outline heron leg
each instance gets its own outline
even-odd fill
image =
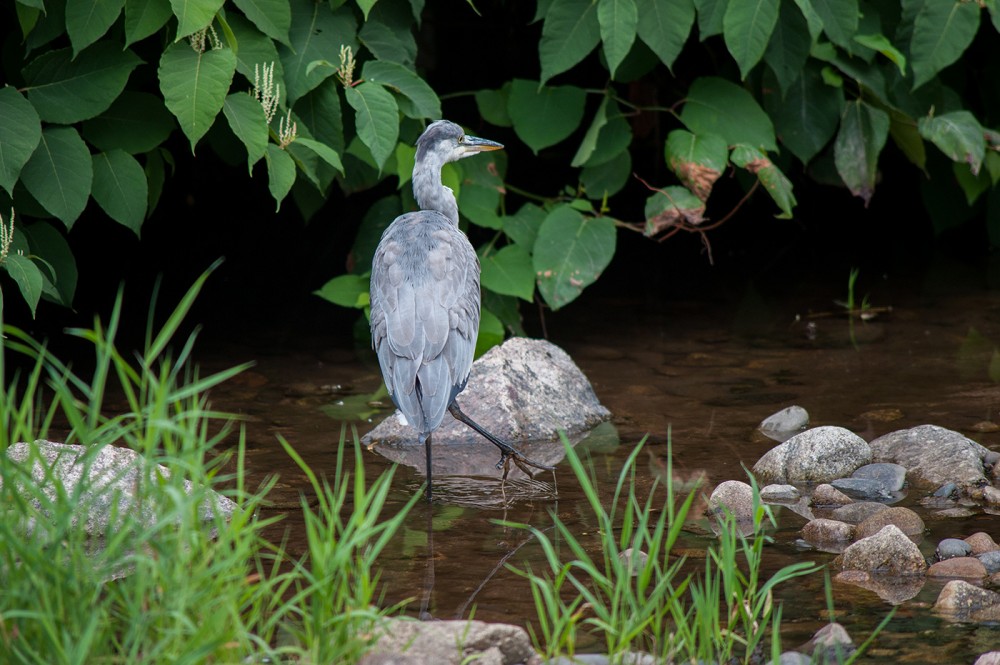
[[[458,405],[457,401],[453,401],[448,409],[453,417],[471,428],[499,448],[501,452],[501,460],[496,464],[496,469],[508,468],[510,459],[523,471],[530,476],[534,475],[525,467],[529,466],[541,470],[554,471],[554,467],[536,462],[525,456],[509,443],[495,436],[473,420],[462,411]]]
[[[420,435],[419,439],[421,439],[425,447],[426,469],[426,477],[427,481],[426,490],[426,498],[429,503],[432,499],[432,467],[431,434],[427,433],[426,435]]]

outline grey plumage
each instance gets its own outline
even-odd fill
[[[529,461],[507,443],[492,435],[462,413],[455,400],[468,381],[480,322],[480,264],[471,243],[459,229],[457,201],[452,190],[441,183],[441,169],[446,163],[489,150],[502,149],[502,144],[466,135],[457,124],[444,120],[430,124],[418,140],[412,180],[414,195],[421,210],[398,216],[384,232],[373,259],[370,291],[372,340],[390,396],[426,448],[428,491],[430,497],[431,459],[430,435],[441,423],[447,410],[499,447],[502,455],[498,468],[511,460],[527,472],[524,464],[546,469],[551,468]]]

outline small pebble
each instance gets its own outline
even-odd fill
[[[779,411],[764,419],[760,424],[758,429],[766,434],[775,433],[780,433],[797,432],[805,429],[809,423],[809,413],[802,407],[793,405]]]
[[[854,500],[828,483],[817,485],[813,492],[811,499],[812,505],[819,506],[841,506],[854,503]]]
[[[981,421],[974,424],[968,428],[971,431],[982,433],[991,433],[1000,431],[1000,425],[991,421]]]
[[[863,478],[852,478],[833,479],[830,484],[835,488],[854,498],[872,500],[892,498],[890,493],[881,482],[875,480]]]
[[[851,476],[853,478],[860,478],[873,480],[883,485],[888,492],[895,492],[901,490],[904,486],[906,475],[906,468],[901,465],[892,463],[875,463],[862,466],[855,471]]]
[[[761,499],[767,502],[795,502],[799,500],[800,496],[799,490],[795,486],[784,484],[773,484],[766,486],[760,490],[760,495]]]
[[[957,494],[957,483],[949,482],[938,488],[931,496],[942,498],[951,498]]]
[[[976,557],[984,566],[988,574],[991,575],[1000,572],[1000,551],[989,551],[976,555]]]

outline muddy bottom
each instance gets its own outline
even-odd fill
[[[654,306],[639,302],[598,302],[546,320],[549,339],[567,350],[590,379],[600,400],[614,414],[612,422],[579,446],[589,452],[603,493],[609,494],[627,455],[648,436],[638,467],[638,486],[647,487],[664,471],[669,439],[676,473],[684,480],[704,477],[708,490],[726,479],[746,480],[745,470],[773,445],[753,435],[761,419],[793,403],[808,409],[812,425],[838,425],[852,429],[867,440],[893,430],[929,423],[960,431],[989,448],[1000,449],[1000,434],[987,431],[999,420],[1000,391],[989,373],[1000,374],[1000,294],[984,292],[935,296],[896,294],[871,304],[893,309],[869,321],[849,321],[831,300],[843,294],[832,292],[813,297],[766,302],[762,299]],[[405,527],[381,558],[386,605],[409,600],[407,612],[443,618],[470,617],[528,625],[536,616],[529,585],[509,567],[543,569],[541,549],[527,531],[499,523],[512,522],[548,529],[556,512],[595,553],[602,542],[571,470],[563,461],[553,478],[546,474],[501,485],[497,476],[437,479],[433,504],[417,503]],[[273,535],[278,541],[286,530],[293,553],[304,549],[304,536],[296,508],[307,481],[277,445],[276,434],[286,437],[317,473],[332,473],[342,423],[362,434],[391,412],[379,407],[381,379],[374,359],[360,346],[329,347],[329,337],[313,329],[277,344],[274,339],[230,342],[223,355],[211,355],[202,362],[211,369],[255,358],[257,366],[213,394],[214,405],[249,417],[248,463],[252,477],[281,476],[273,495],[275,510],[288,513]],[[972,663],[979,653],[1000,647],[1000,626],[954,623],[932,615],[930,608],[944,582],[928,581],[921,592],[902,606],[862,663]],[[796,647],[829,620],[822,573],[782,586],[785,646]],[[833,582],[835,615],[859,644],[892,607],[869,591]],[[766,551],[767,572],[804,560],[828,564],[834,555],[803,548],[797,542],[804,518],[776,507],[779,524]],[[919,546],[926,556],[932,554],[938,540],[985,531],[1000,541],[1000,517],[982,512],[962,520],[934,520],[914,502],[921,497],[913,493],[902,501],[919,511],[930,529]],[[403,465],[397,469],[389,512],[402,505],[422,487],[423,473]],[[695,522],[682,545],[697,554],[713,541]],[[365,451],[366,472],[376,476],[391,466],[376,452]]]

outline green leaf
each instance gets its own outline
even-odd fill
[[[504,232],[511,240],[525,248],[533,248],[537,237],[538,231],[547,214],[545,210],[532,203],[526,203],[513,215],[509,215],[502,218],[502,227]]]
[[[316,88],[296,102],[295,112],[307,125],[315,139],[329,146],[339,154],[342,154],[345,148],[344,131],[341,103],[339,92],[339,83],[332,79],[327,79]]]
[[[967,204],[971,206],[977,201],[980,196],[991,188],[992,184],[990,176],[986,171],[981,171],[977,174],[973,174],[968,164],[953,161],[952,165],[955,176],[958,183],[965,195]]]
[[[606,95],[602,100],[596,111],[593,119],[576,153],[571,162],[571,167],[580,167],[588,160],[593,153],[597,143],[601,129],[608,123],[607,110],[609,99]]]
[[[904,54],[897,49],[883,34],[872,34],[870,35],[855,35],[853,40],[864,46],[872,49],[880,53],[892,62],[897,65],[901,76],[905,76],[907,60]]]
[[[596,9],[597,4],[591,0],[554,0],[546,15],[541,40],[538,46],[541,65],[541,83],[543,84],[556,75],[569,69],[581,61],[596,47],[602,37]]]
[[[161,57],[158,71],[160,86],[166,106],[178,120],[182,130],[188,138],[193,152],[196,144],[210,128],[223,105],[233,79],[236,63],[236,55],[229,49],[211,49],[199,54],[184,42],[177,42],[167,47]]]
[[[125,0],[124,5],[125,18],[124,22],[125,32],[125,42],[126,46],[141,40],[159,31],[173,15],[169,0]]]
[[[476,91],[475,96],[478,110],[482,118],[491,124],[501,127],[511,127],[512,123],[507,110],[510,83],[509,82],[496,91],[487,89]]]
[[[979,27],[979,5],[974,2],[966,2],[939,0],[929,0],[922,3],[915,17],[910,45],[911,64],[914,74],[913,90],[932,79],[940,70],[956,61],[966,50],[971,43]]]
[[[291,9],[288,0],[234,0],[234,4],[243,11],[247,18],[263,33],[273,39],[286,45],[290,45],[289,36],[291,21]]]
[[[169,113],[160,97],[148,93],[125,90],[105,112],[95,118],[85,121],[82,127],[82,134],[88,142],[102,151],[120,149],[132,154],[144,153],[154,149],[167,139],[176,126],[173,116]]]
[[[717,134],[723,137],[729,145],[744,143],[772,151],[777,149],[772,122],[749,93],[744,89],[724,79],[715,77],[703,77],[695,80],[688,93],[680,119],[690,131],[696,134]]]
[[[170,155],[165,149],[161,148],[152,151],[147,154],[144,169],[147,181],[148,192],[147,203],[147,217],[156,208],[162,191],[163,184],[165,180],[164,154]]]
[[[122,51],[120,46],[104,40],[85,50],[74,59],[70,48],[46,52],[27,65],[24,70],[28,98],[43,121],[64,124],[72,124],[95,116],[106,110],[123,90],[131,72],[141,61],[129,50]]]
[[[614,224],[609,218],[587,218],[566,204],[555,208],[549,213],[539,229],[533,252],[533,263],[540,293],[553,310],[559,309],[578,297],[584,288],[595,281],[607,266],[614,254],[616,241],[616,232]]]
[[[914,120],[901,112],[892,111],[890,115],[890,134],[894,142],[909,160],[926,174],[926,152],[925,145]]]
[[[370,12],[375,4],[376,4],[377,0],[357,0],[358,6],[362,9],[366,22]]]
[[[327,4],[310,0],[291,0],[292,21],[289,33],[290,46],[280,45],[278,51],[283,67],[287,101],[288,105],[294,105],[296,101],[332,74],[332,69],[325,67],[316,67],[310,70],[308,65],[317,61],[339,62],[340,46],[349,46],[357,53],[357,23],[348,6],[332,12]]]
[[[608,108],[608,122],[600,131],[596,144],[584,166],[591,167],[598,166],[618,157],[622,152],[627,151],[632,142],[631,125],[616,106]]]
[[[269,143],[265,155],[269,179],[268,184],[270,193],[276,202],[276,211],[280,209],[280,204],[287,195],[295,181],[296,173],[295,163],[289,154],[273,143]]]
[[[172,10],[178,21],[177,31],[174,39],[175,44],[181,39],[208,26],[222,7],[224,0],[170,0]]]
[[[407,8],[407,2],[382,2],[373,7],[358,36],[366,48],[380,60],[398,63],[412,69],[416,58],[417,46],[413,31],[414,20]]]
[[[148,188],[144,170],[132,156],[120,149],[93,155],[93,187],[92,196],[101,208],[114,220],[133,231],[138,238],[146,212]]]
[[[476,343],[475,356],[478,357],[503,341],[504,337],[504,331],[503,324],[497,316],[488,310],[484,309],[481,312],[481,316],[477,339]]]
[[[957,111],[936,116],[929,116],[919,119],[918,129],[922,137],[932,142],[953,161],[967,163],[970,167],[973,175],[978,175],[985,155],[986,145],[983,127],[969,111]]]
[[[279,96],[282,102],[286,101],[287,91],[284,79],[284,69],[274,41],[260,32],[251,22],[237,13],[233,12],[228,15],[227,22],[239,45],[237,56],[237,71],[245,77],[249,83],[254,84],[256,79],[261,75],[263,66],[269,66],[274,62],[273,82],[279,89]]]
[[[312,293],[330,302],[343,307],[362,309],[369,304],[369,277],[351,274],[345,274],[332,279],[324,284],[321,288]]]
[[[695,8],[692,0],[679,0],[668,2],[657,0],[637,0],[637,9],[641,18],[637,26],[637,33],[639,37],[671,71],[674,62],[685,44],[695,19]]]
[[[0,125],[0,184],[9,194],[13,194],[14,185],[17,181],[23,167],[30,157],[41,139],[41,127],[40,120],[33,106],[14,87],[6,86],[0,89]]]
[[[710,133],[698,135],[682,130],[674,130],[668,135],[665,147],[665,154],[668,167],[675,173],[684,185],[702,201],[707,200],[714,184],[728,165],[729,152],[727,142],[719,135]]]
[[[506,169],[506,155],[502,152],[491,152],[462,162],[463,174],[461,186],[456,195],[461,214],[478,226],[500,230],[502,223],[497,211],[504,189],[503,174]]]
[[[632,171],[631,156],[627,150],[620,153],[612,159],[594,166],[587,166],[580,172],[580,181],[588,198],[592,200],[602,200],[605,196],[609,197],[617,193],[625,186]]]
[[[835,162],[838,173],[853,195],[861,197],[867,206],[874,192],[877,170],[878,157],[886,141],[890,124],[888,114],[861,101],[861,99],[847,104],[834,145]]]
[[[245,93],[234,93],[227,96],[224,102],[223,110],[232,131],[246,147],[248,156],[248,169],[252,172],[252,166],[264,156],[269,138],[268,124],[264,111],[260,103]]]
[[[852,39],[858,27],[859,9],[857,0],[811,0],[811,7],[822,21],[824,31],[832,42],[850,52]]]
[[[723,33],[723,18],[730,0],[694,0],[694,2],[697,12],[700,41],[704,42],[709,37]]]
[[[704,221],[705,203],[686,188],[677,186],[670,186],[657,191],[647,199],[645,206],[645,216],[646,222],[644,234],[650,237],[655,236],[679,224],[684,224],[688,226],[696,226]]]
[[[403,211],[399,195],[393,194],[379,199],[369,207],[363,218],[351,250],[350,261],[353,265],[352,272],[356,274],[362,274],[371,271],[372,260],[378,244],[384,231]]]
[[[535,279],[531,255],[521,246],[517,244],[512,244],[504,247],[495,253],[481,259],[481,282],[484,287],[502,295],[516,296],[528,302],[532,302],[535,285]]]
[[[544,87],[539,88],[538,82],[520,79],[516,79],[511,82],[511,89],[508,101],[508,112],[517,135],[537,154],[539,150],[558,143],[568,137],[579,125],[583,115],[586,94],[584,90],[573,86]]]
[[[299,137],[294,141],[294,145],[300,145],[306,147],[317,155],[322,161],[342,174],[344,173],[344,168],[339,155],[335,150],[321,142],[311,139],[303,137]]]
[[[791,218],[793,209],[797,203],[792,190],[792,184],[788,179],[770,160],[765,153],[753,146],[737,145],[733,150],[731,158],[733,163],[755,175],[783,213],[778,218]]]
[[[772,93],[765,100],[765,105],[775,125],[775,129],[783,144],[800,160],[805,164],[809,163],[832,138],[837,130],[845,101],[842,88],[829,86],[824,82],[819,66],[812,61],[791,86],[783,99]]]
[[[37,222],[21,228],[29,243],[31,253],[39,257],[52,268],[55,274],[51,289],[47,289],[43,282],[43,296],[66,307],[72,307],[78,276],[76,262],[65,236],[52,225],[46,222]]]
[[[65,16],[67,32],[75,55],[104,35],[116,20],[121,12],[124,4],[124,0],[66,0]]]
[[[85,207],[91,191],[93,172],[91,156],[85,144],[73,127],[45,127],[40,142],[21,172],[21,181],[29,192],[47,211],[61,220],[70,229]]]
[[[614,78],[618,67],[629,52],[635,39],[638,25],[638,14],[635,0],[598,0],[597,14],[604,51],[611,77]]]
[[[778,19],[779,9],[779,0],[746,0],[729,3],[723,18],[724,37],[727,48],[739,66],[742,79],[746,79],[749,72],[762,58]]]
[[[12,253],[7,256],[4,262],[0,266],[5,269],[18,286],[21,294],[30,309],[32,318],[35,317],[36,309],[42,292],[43,276],[36,264],[28,257]]]
[[[791,2],[782,2],[777,23],[764,54],[764,60],[774,73],[784,96],[795,81],[800,77],[809,54],[811,43],[806,21],[801,12]]]
[[[397,104],[391,94],[381,86],[370,82],[363,82],[356,86],[345,89],[345,96],[348,103],[355,111],[355,119],[358,135],[371,152],[379,169],[383,168],[386,161],[392,153],[398,140],[399,125]]]
[[[438,119],[442,117],[441,104],[435,92],[426,82],[404,66],[397,63],[375,60],[366,62],[363,69],[363,78],[367,81],[394,89],[412,102],[416,112],[407,116],[418,119]]]

